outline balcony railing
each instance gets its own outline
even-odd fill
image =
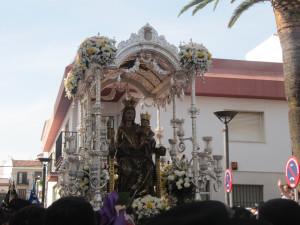
[[[61,157],[63,157],[63,149],[65,149],[67,144],[66,139],[64,138],[68,137],[72,137],[71,136],[75,138],[75,148],[77,148],[77,132],[66,131],[62,131],[56,141],[56,148],[54,162],[55,165],[59,162]]]

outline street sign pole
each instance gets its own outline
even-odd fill
[[[286,164],[285,175],[287,182],[290,187],[294,189],[294,192],[295,200],[298,204],[298,195],[297,186],[299,182],[300,175],[299,170],[299,163],[296,157],[293,156],[289,158]]]
[[[295,186],[294,191],[295,200],[298,204],[298,192],[296,187]]]
[[[226,197],[225,202],[227,205],[228,203],[231,208],[233,206],[233,202],[231,190],[232,190],[232,174],[230,170],[231,169],[227,169],[225,172],[225,183],[224,181],[225,185]]]

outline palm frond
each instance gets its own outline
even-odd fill
[[[198,4],[206,0],[194,0],[182,8],[179,14],[178,13],[178,17],[183,13],[193,6]]]
[[[228,27],[231,28],[235,23],[242,13],[246,11],[248,9],[255,4],[261,2],[268,1],[270,0],[247,0],[243,2],[235,9],[233,14],[228,24]],[[231,2],[233,2],[236,0],[231,0]]]
[[[215,10],[219,2],[219,0],[216,0],[214,7],[213,11],[214,10]]]
[[[212,2],[213,1],[215,0],[205,0],[205,1],[201,3],[196,6],[192,13],[192,15],[195,15],[197,12],[208,4]]]

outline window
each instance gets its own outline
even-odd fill
[[[114,117],[113,116],[109,116],[108,124],[110,125],[110,128],[114,129]]]
[[[229,137],[229,141],[235,141],[256,142],[264,142],[265,140],[264,127],[264,113],[262,112],[238,112],[238,114],[230,121],[228,125]]]
[[[263,185],[247,185],[237,184],[233,184],[232,189],[233,204],[234,206],[251,207],[255,204],[259,204],[259,203],[263,202]]]
[[[60,158],[61,156],[62,158],[62,147],[63,147],[62,145],[63,141],[62,143],[63,137],[63,133],[62,131],[56,141],[55,146],[55,163],[57,163]]]
[[[27,172],[18,172],[17,175],[17,184],[23,184],[27,185],[28,184],[27,179]]]
[[[35,171],[34,173],[34,177],[38,178],[36,177],[42,177],[42,172],[40,171]]]
[[[26,199],[26,189],[18,189],[18,197],[22,199]]]

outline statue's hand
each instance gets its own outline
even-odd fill
[[[163,146],[160,147],[155,149],[155,153],[159,155],[160,156],[165,156],[166,154],[166,148]]]

